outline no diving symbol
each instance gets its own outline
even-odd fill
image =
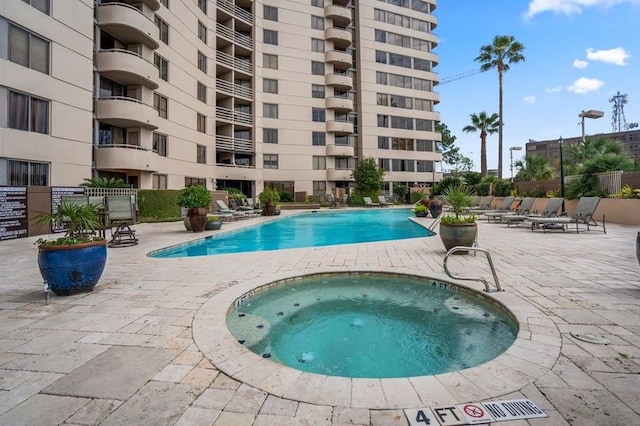
[[[464,410],[465,414],[473,418],[481,418],[485,416],[484,410],[480,407],[476,405],[470,404],[468,404],[463,407],[463,412]]]

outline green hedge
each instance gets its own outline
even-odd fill
[[[159,221],[163,219],[175,219],[181,217],[181,210],[176,201],[179,190],[138,190],[138,202],[139,216],[141,221]]]

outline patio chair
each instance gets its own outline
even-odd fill
[[[517,225],[528,217],[535,201],[535,197],[524,197],[514,212],[504,213],[496,216],[496,221],[498,220],[502,223],[507,223],[509,228],[511,223],[515,223],[517,227]]]
[[[245,212],[237,211],[229,208],[224,201],[220,200],[215,200],[216,207],[216,216],[220,213],[225,216],[230,214],[233,220],[244,218],[246,216]]]
[[[568,216],[552,217],[533,217],[528,219],[532,224],[531,228],[533,232],[536,229],[541,229],[545,232],[551,229],[562,229],[563,233],[571,225],[575,225],[576,229],[576,233],[579,233],[580,225],[585,225],[587,230],[590,231],[590,226],[599,226],[593,218],[594,213],[600,201],[600,197],[581,197],[575,209],[572,214]],[[603,215],[603,232],[606,233],[606,227]]]
[[[390,203],[387,201],[385,196],[381,195],[379,195],[378,200],[379,198],[379,203],[380,207],[388,207]]]
[[[373,203],[371,197],[363,197],[364,203],[365,203],[365,207],[378,207],[381,205],[378,203]]]
[[[112,237],[109,243],[109,247],[119,247],[139,244],[135,234],[136,231],[129,227],[135,223],[135,219],[134,204],[131,196],[106,196],[106,221],[111,230]],[[112,229],[115,225],[115,230]]]
[[[487,216],[487,221],[491,221],[491,218],[495,218],[504,214],[511,213],[516,213],[512,206],[515,200],[515,196],[508,196],[504,198],[503,203],[499,208],[495,210],[486,211],[478,213]]]
[[[494,196],[490,195],[489,196],[485,196],[479,201],[477,206],[466,209],[467,213],[480,214],[484,213],[485,212],[491,211],[491,204],[494,198]]]
[[[531,213],[523,214],[521,208],[518,215],[508,215],[503,217],[502,220],[507,222],[508,228],[512,222],[518,225],[522,222],[527,221],[532,218],[550,218],[557,217],[557,211],[561,208],[564,198],[560,197],[556,197],[548,199],[548,200],[543,210],[540,214],[533,214]]]

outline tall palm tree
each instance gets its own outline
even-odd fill
[[[499,82],[499,109],[498,164],[498,177],[502,179],[503,161],[503,74],[510,69],[510,65],[526,60],[522,53],[524,49],[524,45],[516,41],[513,36],[503,36],[495,36],[492,44],[481,46],[479,56],[474,59],[481,63],[481,71],[487,71],[495,68],[498,72]]]
[[[470,116],[472,124],[465,126],[462,130],[467,133],[473,133],[480,131],[481,149],[481,174],[483,177],[487,175],[487,173],[486,139],[488,135],[498,132],[499,115],[495,113],[489,116],[484,111],[478,114],[473,113]]]

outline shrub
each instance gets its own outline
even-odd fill
[[[279,194],[280,198],[280,201],[285,202],[292,202],[294,201],[294,197],[292,193],[290,192],[284,191]]]
[[[490,195],[490,193],[491,183],[487,182],[483,182],[473,186],[473,188],[476,194],[480,196],[485,196]]]
[[[409,188],[405,185],[397,185],[393,187],[393,192],[400,200],[400,201],[404,202],[406,198],[406,196],[409,192]]]
[[[199,185],[191,185],[180,190],[176,199],[176,203],[180,206],[189,209],[196,208],[209,207],[212,201],[211,193],[208,191],[206,187]]]
[[[495,188],[494,195],[502,197],[510,195],[511,189],[511,183],[507,181],[503,180],[501,180],[495,184]]]
[[[178,218],[182,215],[177,200],[178,190],[138,190],[138,205],[139,217],[147,221],[152,221],[155,219],[173,219]]]

